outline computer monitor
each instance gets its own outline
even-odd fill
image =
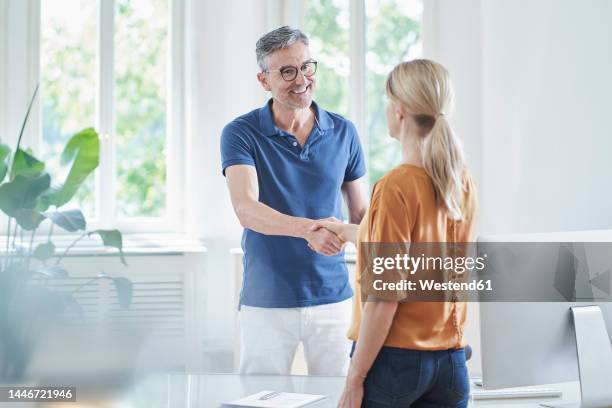
[[[480,317],[483,388],[503,388],[554,383],[577,380],[581,383],[582,404],[574,405],[580,407],[612,407],[612,349],[610,345],[610,335],[612,331],[612,301],[579,301],[581,296],[574,296],[575,301],[555,302],[498,302],[491,298],[480,303]],[[609,292],[612,267],[612,251],[601,251],[602,243],[609,243],[612,249],[612,230],[538,234],[481,236],[478,240],[478,250],[508,247],[514,253],[504,263],[495,265],[495,273],[524,279],[526,287],[532,279],[551,282],[558,278],[560,268],[565,271],[578,267],[587,268],[588,284],[595,284],[594,294]],[[549,249],[558,243],[558,257],[551,257],[551,253],[532,251],[527,257],[516,253],[517,243],[546,242]],[[580,255],[564,256],[565,243],[580,243],[581,248]],[[574,295],[586,289],[578,282],[571,289]],[[524,273],[539,275],[525,278]],[[563,288],[556,287],[558,291],[563,292]]]

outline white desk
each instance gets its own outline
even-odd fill
[[[178,375],[168,376],[164,379],[158,379],[157,389],[166,388],[160,397],[171,402],[167,405],[157,405],[161,407],[173,407],[197,408],[219,407],[221,402],[233,400],[266,389],[302,393],[322,394],[327,395],[328,399],[312,405],[313,408],[335,408],[340,397],[345,379],[344,377],[302,376],[247,375],[243,376],[231,374],[202,374],[198,375]],[[470,406],[481,408],[486,408],[503,406],[517,408],[537,407],[548,399],[539,399],[483,400],[472,402]],[[578,382],[558,384],[551,386],[561,389],[563,393],[563,401],[570,402],[579,400]],[[139,407],[138,401],[132,406]]]
[[[472,402],[471,406],[481,408],[503,407],[522,408],[528,408],[539,407],[539,404],[546,402],[567,403],[576,402],[580,401],[580,392],[579,383],[577,382],[571,382],[556,384],[541,385],[536,387],[520,387],[523,388],[540,388],[544,387],[549,388],[555,388],[561,390],[563,394],[561,398],[536,398],[530,399],[524,398],[485,400],[479,400]],[[481,389],[478,387],[474,387],[473,385],[472,389]]]
[[[336,408],[345,381],[345,377],[304,376],[247,375],[243,376],[234,374],[159,374],[137,379],[130,385],[121,390],[108,390],[101,392],[96,396],[86,392],[82,388],[77,386],[77,403],[61,404],[56,405],[48,403],[38,405],[47,408],[69,407],[74,408],[96,408],[101,407],[136,408],[218,408],[221,404],[265,389],[301,393],[323,394],[329,397],[325,400],[311,405],[312,408]],[[499,407],[528,408],[536,407],[547,399],[514,399],[512,400],[499,400],[477,401],[469,406],[481,408]],[[564,391],[562,401],[567,402],[578,401],[579,397],[578,383],[562,383],[554,386]],[[22,408],[37,406],[33,404],[15,403],[17,404],[0,403],[0,406]]]

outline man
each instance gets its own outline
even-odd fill
[[[360,179],[366,174],[363,154],[354,125],[340,116],[323,110],[312,100],[317,63],[311,57],[306,36],[299,30],[284,26],[264,35],[256,44],[257,61],[261,70],[257,75],[260,85],[273,96],[265,106],[237,118],[223,129],[221,143],[222,165],[235,211],[243,227],[244,279],[240,300],[241,353],[240,368],[241,373],[289,374],[297,345],[303,342],[309,374],[342,375],[346,373],[350,345],[346,338],[350,317],[350,298],[352,294],[339,238],[325,229],[310,230],[313,220],[330,217],[341,218],[341,194],[346,199],[351,223],[359,223],[367,208],[367,199]]]

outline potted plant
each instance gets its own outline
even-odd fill
[[[22,381],[31,357],[38,341],[54,318],[70,308],[79,313],[80,307],[73,294],[88,284],[101,279],[111,280],[115,287],[121,308],[129,308],[132,295],[132,284],[128,279],[101,274],[80,287],[70,292],[54,290],[47,285],[49,279],[64,279],[69,277],[69,273],[62,265],[62,260],[77,243],[84,238],[96,235],[101,238],[104,246],[116,248],[122,263],[127,265],[122,249],[122,233],[118,230],[87,230],[85,217],[79,209],[62,210],[63,206],[69,203],[83,183],[99,164],[99,140],[97,132],[92,128],[86,128],[73,135],[66,144],[60,158],[62,165],[71,166],[65,179],[61,184],[52,185],[51,176],[45,169],[45,163],[35,157],[29,149],[22,149],[21,143],[25,127],[38,90],[38,86],[32,97],[14,151],[0,140],[0,209],[8,218],[5,248],[0,249],[4,253],[0,260],[0,383]],[[60,255],[52,240],[53,230],[55,226],[79,235]],[[34,245],[38,228],[46,221],[51,225],[46,241]]]

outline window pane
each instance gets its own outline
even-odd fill
[[[369,177],[371,186],[385,173],[400,162],[400,153],[399,144],[389,137],[385,119],[386,102],[385,83],[387,75],[396,64],[403,61],[421,57],[422,53],[421,32],[422,10],[422,0],[366,0],[366,40],[367,44],[366,59],[366,88],[367,92],[366,107],[366,131],[370,138],[369,154]]]
[[[169,18],[169,0],[117,0],[115,35],[115,103],[116,109],[117,211],[119,217],[143,216],[161,216],[165,215],[166,187],[166,92]]]
[[[310,0],[305,2],[305,29],[310,41],[310,48],[313,58],[319,61],[316,77],[317,82],[314,99],[324,109],[344,115],[348,115],[349,105],[348,101],[349,93],[348,83],[350,62],[349,57],[349,0]]]
[[[52,184],[63,183],[69,169],[60,166],[59,157],[68,139],[78,131],[95,125],[96,61],[96,38],[97,0],[55,0],[41,2],[41,24],[40,69],[41,78],[40,101],[42,120],[42,141],[40,154],[52,176]],[[77,205],[89,220],[96,216],[94,194],[95,179],[91,175],[77,193],[71,204]]]

